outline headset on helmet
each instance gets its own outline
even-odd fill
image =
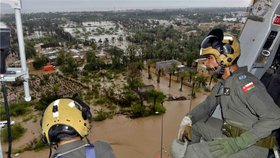
[[[91,124],[92,116],[89,106],[82,101],[78,99],[74,98],[62,98],[56,100],[50,104],[48,106],[44,112],[41,120],[41,124],[43,137],[44,140],[51,145],[57,144],[60,140],[59,136],[60,137],[64,135],[73,136],[79,136],[83,138],[84,137],[88,135],[91,128]]]
[[[200,54],[201,56],[214,55],[219,65],[223,67],[228,67],[236,63],[240,55],[240,48],[238,39],[231,35],[224,34],[222,30],[220,29],[213,29],[203,41],[202,41],[201,45]]]

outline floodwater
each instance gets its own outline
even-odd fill
[[[170,157],[169,152],[170,145],[172,141],[176,137],[178,126],[180,120],[187,110],[189,106],[182,101],[173,104],[171,102],[164,104],[168,111],[166,114],[159,116],[154,116],[145,118],[135,119],[134,120],[126,118],[122,116],[115,117],[114,119],[103,122],[96,123],[93,129],[93,135],[90,135],[90,138],[94,140],[96,139],[107,140],[111,143],[117,157],[124,158],[149,158],[156,157],[156,155],[160,153],[161,145],[161,134],[163,138],[162,146],[163,148],[163,152],[166,157]],[[162,126],[161,122],[163,120],[163,126]],[[163,128],[162,133],[161,132],[161,128]]]
[[[161,151],[161,144],[162,142],[162,158],[170,158],[170,145],[172,140],[176,138],[179,124],[184,115],[188,112],[190,108],[191,103],[193,108],[197,103],[202,101],[206,96],[206,94],[199,93],[197,99],[180,101],[165,101],[164,104],[167,110],[165,114],[136,119],[131,119],[121,115],[101,122],[94,122],[91,133],[88,137],[92,143],[97,140],[102,140],[110,143],[117,158],[158,158]],[[168,78],[162,77],[160,84],[156,83],[156,77],[154,74],[152,80],[147,80],[147,73],[145,70],[143,73],[144,84],[153,84],[158,89],[166,94],[170,94],[174,96],[187,96],[191,93],[191,88],[184,86],[183,91],[179,91],[180,83],[173,81],[170,89],[168,86]],[[48,149],[38,152],[25,152],[19,155],[18,158],[41,158],[48,157],[49,150]],[[163,141],[161,142],[161,137]]]

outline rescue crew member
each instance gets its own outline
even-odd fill
[[[43,114],[42,118],[41,123],[43,138],[50,146],[50,153],[49,157],[56,158],[116,158],[111,147],[109,144],[102,141],[97,141],[93,144],[91,144],[82,140],[84,138],[89,134],[91,127],[92,114],[91,114],[89,106],[80,100],[75,98],[62,98],[56,100],[49,105],[48,106]],[[51,157],[51,149],[54,145],[57,149],[55,153]]]
[[[280,127],[280,108],[275,104],[273,100],[267,92],[263,84],[253,75],[247,71],[247,67],[238,67],[237,62],[240,55],[240,50],[239,41],[233,36],[224,34],[221,29],[213,29],[201,43],[200,55],[206,59],[204,63],[209,74],[216,76],[219,80],[206,100],[199,104],[182,119],[178,134],[178,140],[183,141],[188,140],[188,145],[184,158],[243,158],[247,157],[254,158],[266,158],[268,155],[268,149],[274,148],[275,142],[275,138],[271,132]],[[221,108],[221,119],[214,118],[212,115],[218,104]]]

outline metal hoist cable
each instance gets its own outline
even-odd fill
[[[7,122],[7,126],[8,138],[8,146],[7,157],[10,158],[11,158],[12,141],[11,128],[10,121],[11,123],[10,118],[9,109],[7,95],[7,88],[6,90],[5,82],[3,81],[1,81],[2,90],[4,101],[5,110],[5,114]]]

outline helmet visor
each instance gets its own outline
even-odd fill
[[[207,58],[208,55],[214,55],[215,57],[219,55],[222,48],[221,47],[221,42],[217,36],[210,35],[206,37],[202,42],[200,46],[201,47],[200,50],[200,58]]]
[[[224,44],[223,47],[223,52],[221,53],[225,54],[225,55],[234,53],[234,51],[230,45],[228,44]]]
[[[216,49],[220,47],[221,42],[218,38],[218,37],[211,35],[209,36],[208,36],[203,40],[201,44],[201,48],[204,49],[206,48],[211,47]]]

